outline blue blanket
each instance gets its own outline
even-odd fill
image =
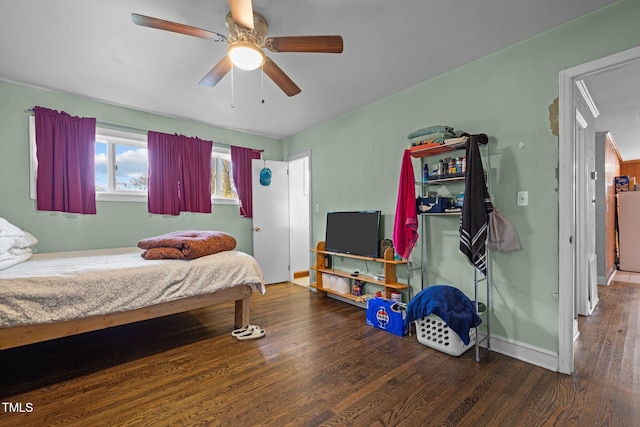
[[[468,345],[470,341],[469,333],[470,329],[476,327],[482,322],[476,311],[474,305],[465,294],[458,289],[454,287],[446,285],[435,285],[427,288],[418,293],[409,303],[407,309],[407,324],[413,321],[420,319],[429,315],[434,314],[441,318],[454,332],[456,332],[465,345]]]

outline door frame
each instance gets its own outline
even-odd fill
[[[597,73],[640,59],[640,46],[564,70],[559,73],[559,184],[558,188],[559,202],[559,210],[558,214],[559,224],[559,290],[558,294],[559,316],[558,370],[562,373],[571,374],[574,370],[574,328],[575,312],[574,308],[576,279],[573,264],[575,258],[577,245],[582,244],[583,239],[577,234],[575,212],[580,206],[576,206],[575,165],[575,142],[574,138],[575,116],[574,94],[576,89],[575,82],[578,78]]]
[[[307,150],[287,157],[286,161],[289,163],[292,161],[298,160],[306,158],[308,167],[308,184],[309,189],[308,208],[308,223],[309,227],[307,235],[308,261],[307,263],[309,268],[312,264],[312,258],[311,249],[313,245],[311,229],[312,223],[312,203],[311,178],[312,174],[311,151]],[[290,273],[290,281],[294,280],[293,274],[295,269],[291,268]],[[293,265],[293,251],[290,251],[290,265]],[[291,247],[293,247],[293,242],[291,242]],[[291,204],[291,197],[289,201]],[[290,210],[291,212],[291,205]]]

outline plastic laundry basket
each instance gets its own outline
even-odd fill
[[[471,328],[469,332],[470,337],[470,341],[468,345],[464,344],[456,332],[451,329],[439,316],[433,314],[415,321],[417,340],[422,344],[453,356],[459,356],[475,344],[476,336],[476,328]]]

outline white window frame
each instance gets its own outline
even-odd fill
[[[119,144],[142,147],[147,147],[147,135],[101,127],[96,127],[96,140],[100,142],[107,142],[109,151],[113,150],[113,144]],[[36,187],[37,175],[37,163],[35,133],[35,118],[33,115],[29,117],[29,140],[30,162],[30,198],[36,201],[37,185]],[[148,200],[147,192],[142,192],[118,190],[104,192],[96,192],[96,201],[133,202],[142,202],[146,203]],[[231,161],[230,148],[218,147],[214,146],[212,152],[212,158],[220,158]],[[236,198],[225,198],[212,193],[212,203],[224,205],[238,205],[240,201]],[[111,188],[115,189],[115,155],[109,154],[109,179]],[[219,186],[222,180],[217,177],[216,182]]]
[[[139,202],[147,203],[148,199],[148,195],[146,191],[138,191],[116,190],[116,166],[115,145],[123,145],[142,148],[147,148],[147,135],[104,128],[96,127],[96,142],[106,142],[108,153],[108,180],[109,190],[105,192],[96,192],[96,201]]]
[[[100,142],[108,142],[108,150],[112,150],[112,146],[109,142],[141,147],[146,147],[147,143],[147,138],[146,134],[140,134],[111,129],[100,127],[96,127],[96,139]],[[37,197],[37,163],[35,129],[35,116],[29,116],[29,134],[30,156],[30,198],[35,201]],[[96,192],[96,201],[135,202],[147,202],[147,192],[121,191],[116,190],[107,192]],[[109,155],[109,169],[115,171],[115,156]],[[109,176],[111,180],[115,181],[115,175],[110,171]],[[115,182],[109,185],[114,186]]]
[[[216,168],[214,172],[212,169],[212,174],[215,173],[218,175],[215,178],[216,186],[215,193],[212,192],[212,203],[217,204],[222,204],[239,205],[239,198],[231,198],[223,197],[218,195],[221,191],[222,180],[220,177],[220,169]],[[214,146],[212,152],[212,160],[218,158],[229,161],[231,161],[231,152],[230,148],[220,147]],[[232,175],[229,179],[233,180]]]

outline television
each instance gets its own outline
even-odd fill
[[[381,225],[381,211],[351,211],[349,212],[328,212],[327,215],[325,245],[325,250],[329,252],[337,252],[363,256],[377,258],[379,257],[379,248]]]

